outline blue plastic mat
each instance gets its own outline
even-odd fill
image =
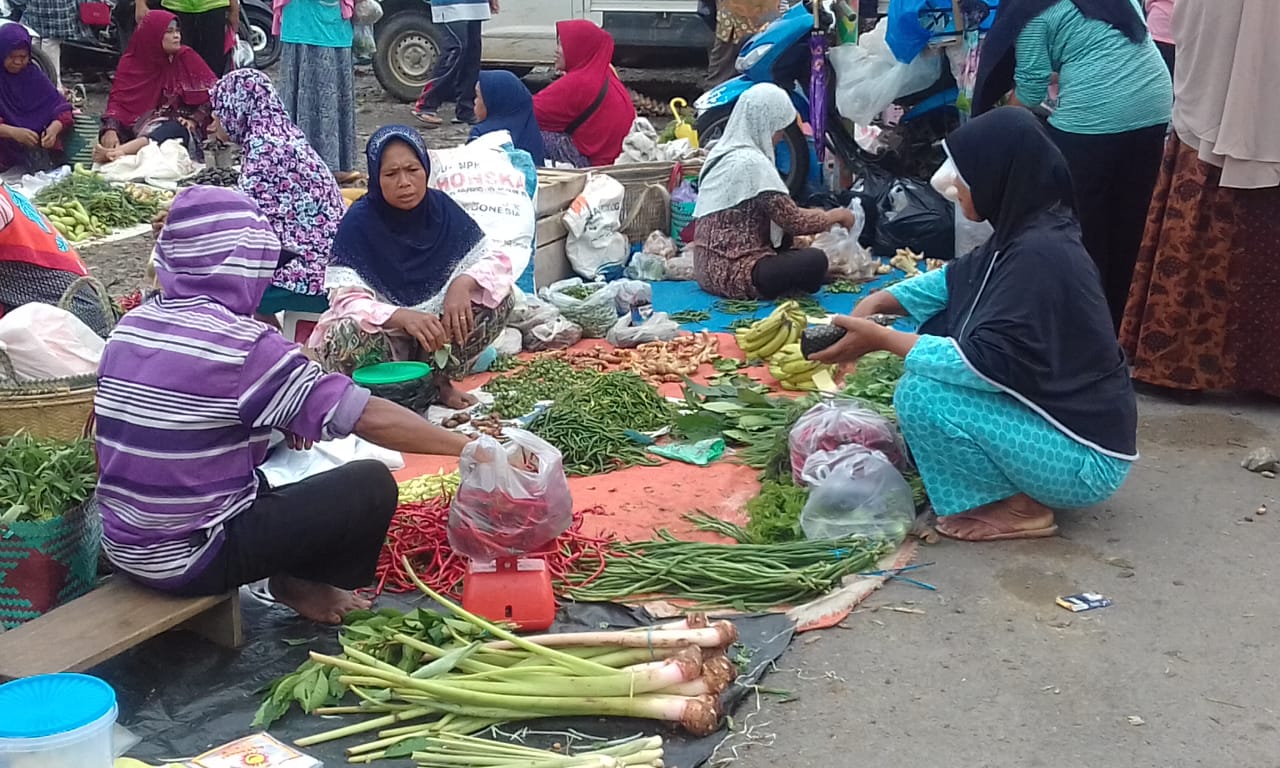
[[[706,321],[682,324],[683,329],[693,331],[708,330],[714,332],[729,332],[731,323],[745,317],[763,318],[773,310],[777,302],[761,301],[759,310],[753,315],[730,314],[717,310],[716,305],[719,298],[705,292],[693,281],[663,281],[652,283],[654,310],[670,313],[691,310],[702,310],[710,312],[710,318]],[[905,279],[905,273],[896,270],[864,285],[859,293],[831,293],[825,288],[815,296],[824,309],[831,313],[848,314],[856,303],[879,287]],[[914,330],[914,323],[903,320],[894,326],[900,330]]]

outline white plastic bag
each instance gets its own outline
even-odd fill
[[[571,266],[578,275],[589,280],[613,277],[621,272],[630,255],[628,240],[620,231],[625,190],[622,184],[607,174],[591,173],[583,190],[562,217],[568,231],[566,254]]]
[[[371,27],[375,24],[382,18],[384,11],[382,6],[378,0],[360,0],[354,4],[352,22],[359,25],[367,25]]]
[[[503,145],[511,142],[510,134],[504,130],[482,135],[464,146],[430,151],[431,169],[428,186],[445,192],[466,211],[486,235],[490,248],[500,252],[510,261],[513,276],[524,274],[532,257],[536,224],[536,215],[533,200],[529,193],[525,173],[515,166]]]
[[[563,349],[570,347],[582,339],[583,332],[581,327],[556,313],[554,317],[546,321],[533,325],[522,334],[522,345],[525,351],[533,352]]]
[[[274,449],[266,460],[258,467],[272,488],[298,482],[326,471],[340,467],[353,461],[370,459],[379,461],[393,471],[401,469],[406,465],[400,452],[387,449],[364,440],[354,435],[343,438],[315,443],[309,450],[293,450],[283,445],[283,439],[277,432],[273,437]]]
[[[252,66],[255,60],[254,54],[251,43],[243,39],[237,38],[233,51],[233,63],[236,68],[247,68]]]
[[[511,356],[519,354],[522,350],[522,334],[520,330],[508,326],[491,345],[495,350],[498,355]]]
[[[560,451],[531,432],[509,428],[504,434],[510,441],[505,447],[493,437],[483,436],[464,447],[459,462],[460,484],[451,505],[448,524],[448,540],[455,551],[475,560],[486,560],[538,551],[555,540],[572,523],[572,501]]]
[[[90,374],[96,371],[106,342],[74,314],[52,305],[34,302],[19,306],[0,317],[0,349],[7,354],[19,382]],[[8,370],[0,366],[0,379],[8,376]]]
[[[664,279],[671,281],[691,281],[695,279],[694,268],[694,258],[691,252],[686,251],[680,256],[666,261]]]
[[[878,264],[872,257],[869,251],[861,246],[859,238],[865,224],[865,218],[860,199],[855,197],[849,207],[854,215],[854,227],[850,231],[840,226],[832,227],[830,231],[816,235],[811,246],[826,253],[829,265],[828,272],[829,276],[853,279],[866,279],[875,277]]]
[[[925,89],[934,83],[941,74],[944,58],[935,51],[927,49],[909,63],[899,62],[885,43],[886,19],[881,19],[875,29],[860,36],[857,44],[835,46],[829,50],[828,57],[836,77],[836,105],[840,115],[856,124],[867,125],[898,98]]]
[[[666,312],[655,312],[639,324],[635,323],[630,313],[618,319],[606,336],[606,340],[610,345],[620,348],[631,348],[653,341],[668,341],[675,338],[680,330],[680,326],[669,318]]]
[[[169,139],[160,144],[153,141],[140,149],[136,154],[123,156],[116,160],[105,164],[95,166],[95,170],[109,181],[140,181],[148,179],[175,181],[194,174],[200,167],[191,158],[183,142],[179,139]]]
[[[807,539],[827,539],[855,536],[884,540],[897,544],[904,540],[914,521],[915,508],[911,489],[901,474],[881,453],[856,445],[846,445],[831,451],[821,451],[811,455],[805,464],[804,475],[811,490],[800,516],[800,525]]]
[[[958,204],[953,204],[954,208],[955,232],[955,245],[954,256],[958,258],[969,253],[986,242],[992,235],[994,231],[990,223],[986,221],[975,222],[968,219],[963,213]]]
[[[565,319],[579,326],[585,338],[603,338],[618,319],[620,314],[615,303],[614,292],[607,283],[585,283],[579,278],[571,278],[554,283],[543,289],[540,295],[563,315]],[[582,299],[572,294],[581,292],[580,285],[592,291]]]

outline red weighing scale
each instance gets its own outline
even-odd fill
[[[556,608],[550,573],[543,558],[534,556],[499,558],[493,561],[471,561],[463,580],[462,607],[468,611],[496,623],[513,624],[519,631],[544,631],[554,623]]]

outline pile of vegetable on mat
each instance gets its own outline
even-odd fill
[[[107,235],[114,231],[149,222],[172,198],[172,194],[141,185],[131,184],[116,184],[78,163],[70,175],[41,189],[35,196],[36,208],[46,216],[63,237],[75,243]]]

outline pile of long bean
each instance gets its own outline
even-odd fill
[[[518,418],[529,414],[537,402],[557,399],[587,380],[593,372],[576,370],[565,362],[541,357],[531,361],[512,373],[491,378],[484,386],[485,391],[495,398],[490,410],[505,418]]]
[[[754,611],[806,602],[838,587],[845,576],[868,569],[891,548],[887,544],[858,537],[829,540],[810,540],[777,544],[712,544],[678,540],[664,529],[656,540],[618,545],[606,559],[604,572],[588,586],[569,591],[570,596],[580,601],[613,601],[631,598],[667,598],[691,601],[699,608],[731,608],[741,611]]]

